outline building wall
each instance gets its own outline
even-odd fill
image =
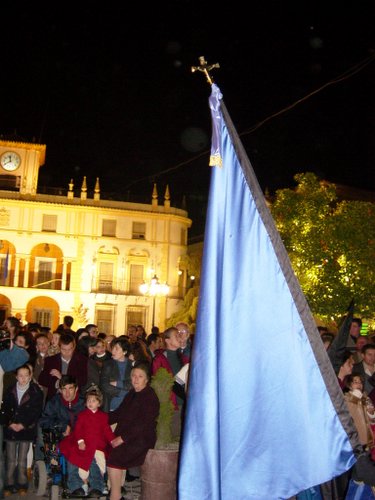
[[[74,197],[71,193],[66,196],[34,195],[0,189],[0,318],[20,313],[24,321],[33,322],[42,317],[53,330],[61,322],[64,315],[69,314],[75,317],[74,330],[88,323],[101,323],[108,333],[120,335],[125,332],[129,322],[135,318],[141,319],[148,333],[151,329],[153,315],[156,324],[162,331],[166,317],[176,311],[182,297],[178,285],[178,260],[187,252],[187,233],[191,223],[187,212],[170,206],[169,199],[160,205],[150,198],[150,205],[89,199],[84,196]],[[156,272],[161,283],[168,283],[170,290],[166,298],[152,298],[141,294],[137,281],[149,281]],[[144,227],[144,233],[133,234],[134,227]],[[54,217],[57,223],[53,228]]]

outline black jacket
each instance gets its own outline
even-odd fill
[[[18,402],[16,384],[9,387],[5,393],[2,407],[4,411],[5,420],[4,431],[4,439],[18,441],[34,441],[37,434],[37,423],[42,411],[43,405],[43,393],[37,383],[31,381],[28,389],[22,397],[20,404]],[[17,432],[9,428],[10,423],[19,423],[23,424],[25,428],[21,431]]]
[[[76,399],[69,403],[63,399],[61,393],[57,393],[52,399],[47,402],[39,421],[40,426],[44,430],[58,428],[61,432],[65,432],[68,425],[72,428],[74,428],[78,414],[85,409],[85,405],[83,397],[77,392]]]

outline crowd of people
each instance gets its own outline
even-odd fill
[[[22,324],[17,317],[8,317],[1,327],[11,339],[7,348],[0,352],[0,390],[2,381],[4,390],[1,411],[3,437],[0,433],[0,481],[0,498],[17,494],[24,497],[29,489],[34,461],[43,460],[44,435],[53,428],[59,437],[59,448],[67,463],[67,486],[72,497],[108,495],[109,500],[118,500],[122,498],[124,481],[131,481],[138,478],[148,450],[154,447],[156,440],[156,425],[159,412],[159,400],[150,384],[151,378],[161,366],[173,375],[175,382],[171,395],[175,413],[173,431],[176,438],[180,434],[192,341],[190,329],[186,323],[179,323],[162,333],[155,327],[148,336],[142,325],[130,325],[125,334],[114,336],[100,332],[94,323],[73,331],[73,317],[65,316],[55,332],[38,324]],[[12,355],[5,358],[4,352]]]
[[[159,401],[150,384],[151,377],[162,367],[173,375],[175,382],[170,396],[174,409],[173,432],[176,437],[180,436],[188,377],[193,337],[188,324],[180,322],[161,333],[155,328],[148,336],[142,325],[130,325],[125,334],[117,336],[100,333],[95,323],[73,331],[73,317],[65,316],[62,324],[53,332],[37,324],[22,325],[16,317],[7,318],[2,327],[11,339],[7,346],[0,350],[0,389],[3,393],[1,411],[0,454],[0,487],[0,497],[6,497],[16,493],[21,496],[26,495],[32,474],[32,465],[37,460],[43,460],[43,433],[51,429],[59,429],[59,447],[67,462],[68,488],[72,496],[78,497],[107,495],[110,500],[122,499],[124,481],[131,481],[138,477],[148,450],[154,447],[156,440],[156,424],[159,411]],[[353,317],[346,335],[331,333],[319,327],[322,341],[328,353],[363,448],[375,463],[375,337],[361,334],[361,320]],[[346,473],[334,486],[327,483],[318,487],[326,499],[329,488],[340,490],[343,498],[351,475]]]
[[[352,317],[348,315],[350,322],[343,321],[342,326],[337,333],[329,332],[326,327],[318,327],[323,344],[326,349],[336,375],[338,383],[343,392],[344,400],[358,434],[359,441],[362,448],[360,454],[364,460],[358,461],[360,465],[326,483],[313,487],[313,497],[317,499],[343,499],[348,498],[351,479],[356,478],[355,488],[358,485],[367,486],[369,491],[365,490],[364,495],[368,494],[372,495],[371,487],[375,488],[375,335],[361,332],[362,326],[362,320],[358,317]],[[307,498],[305,491],[296,496],[298,500]],[[355,498],[363,498],[360,490],[355,490]]]
[[[369,335],[361,335],[361,330],[362,322],[360,318],[353,318],[350,327],[345,349],[342,354],[342,363],[339,369],[338,376],[339,382],[344,392],[345,400],[358,432],[361,444],[370,452],[373,459],[375,459],[375,338]]]

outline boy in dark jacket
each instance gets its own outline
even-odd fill
[[[4,433],[4,439],[6,443],[6,485],[4,491],[4,496],[9,496],[18,491],[19,496],[26,496],[28,487],[27,468],[27,454],[31,443],[35,442],[37,431],[37,422],[42,411],[43,401],[43,393],[39,386],[32,379],[32,371],[30,366],[26,364],[19,367],[16,371],[16,383],[7,389],[4,396],[3,407],[5,416]]]
[[[3,389],[4,375],[8,372],[13,370],[27,362],[29,355],[26,350],[15,345],[4,330],[0,330],[0,405],[1,406],[3,399]],[[5,469],[4,464],[3,439],[3,421],[1,421],[0,430],[0,498],[3,498],[4,482],[4,477]]]

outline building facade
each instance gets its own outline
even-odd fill
[[[188,230],[192,224],[186,211],[171,206],[168,186],[164,194],[163,204],[159,204],[156,184],[150,196],[150,204],[133,203],[101,199],[99,179],[95,180],[94,197],[88,198],[86,178],[83,179],[77,195],[74,191],[74,184],[72,179],[64,195],[38,194],[38,171],[45,161],[46,145],[5,141],[0,141],[0,325],[7,316],[20,315],[25,322],[36,322],[54,329],[61,323],[63,316],[68,314],[74,317],[74,330],[94,322],[104,333],[119,335],[125,333],[129,324],[142,324],[149,334],[154,323],[162,330],[168,317],[178,310],[185,293],[186,277],[180,263],[187,251]],[[156,274],[160,284],[169,284],[168,294],[163,296],[143,294],[139,287],[144,282],[149,283]]]

